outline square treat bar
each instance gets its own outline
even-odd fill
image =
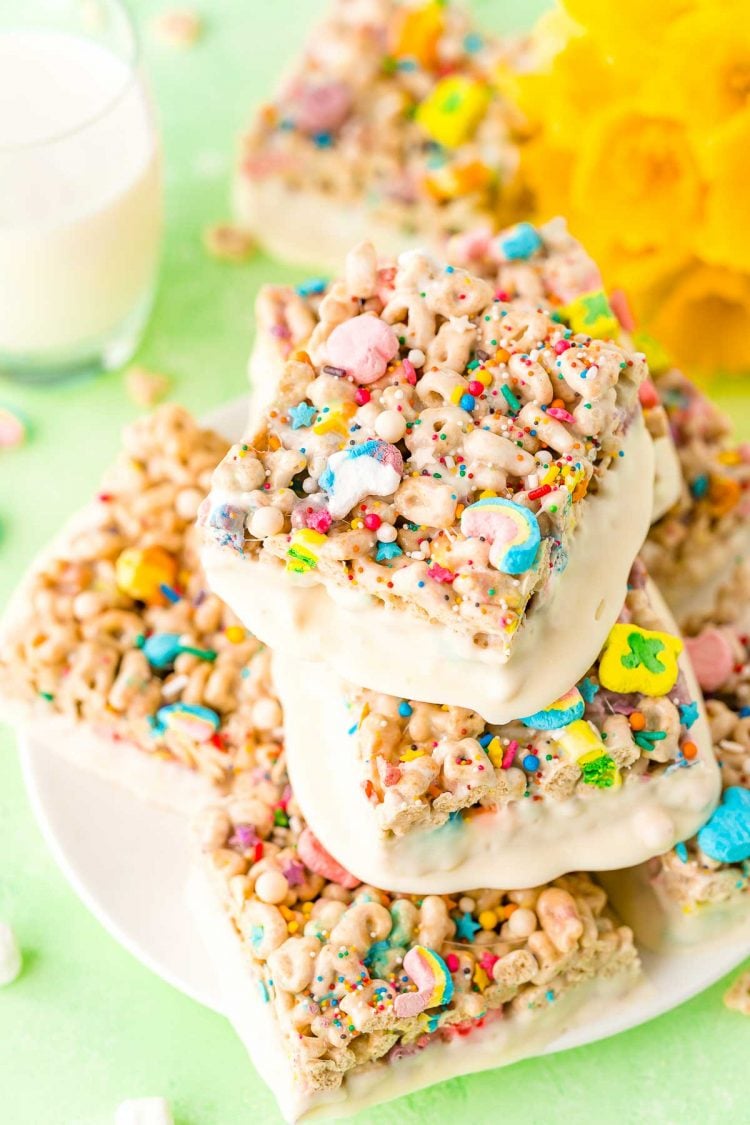
[[[584,1003],[607,1000],[633,984],[639,965],[631,934],[608,910],[605,893],[584,874],[572,874],[545,886],[511,892],[479,890],[451,897],[407,897],[361,884],[328,855],[302,819],[287,780],[282,749],[269,743],[256,751],[256,769],[244,775],[232,797],[207,815],[201,827],[202,855],[193,880],[192,896],[197,918],[223,986],[225,1008],[259,1072],[272,1088],[288,1121],[342,1115],[459,1074],[496,1066],[537,1050],[579,1016]]]
[[[191,810],[223,790],[244,764],[250,746],[280,725],[282,713],[268,686],[268,654],[207,587],[198,560],[194,517],[211,473],[228,446],[226,440],[201,427],[182,408],[167,405],[127,428],[116,463],[106,476],[97,499],[68,526],[34,567],[14,598],[2,624],[0,680],[7,711],[81,765],[121,781],[142,796],[167,806]]]
[[[235,180],[235,207],[238,218],[275,256],[309,265],[337,266],[351,244],[370,236],[392,254],[417,245],[437,246],[451,233],[516,212],[520,194],[512,185],[518,162],[518,141],[524,128],[521,116],[502,93],[503,77],[521,47],[477,34],[461,5],[431,1],[415,5],[397,0],[333,0],[328,18],[314,28],[302,56],[296,61],[271,102],[261,107],[242,145]]]
[[[245,443],[234,446],[217,471],[200,519],[207,539],[203,559],[212,587],[263,641],[303,658],[327,660],[346,678],[377,691],[472,708],[496,723],[532,712],[564,692],[590,666],[623,604],[628,572],[646,534],[653,503],[653,447],[643,423],[637,391],[647,371],[643,356],[568,328],[562,313],[507,303],[490,283],[416,252],[401,258],[397,266],[378,266],[374,248],[365,243],[347,258],[347,277],[327,295],[307,350],[289,357],[272,404]],[[545,668],[539,669],[540,646],[545,646]]]
[[[626,604],[601,653],[580,684],[537,714],[500,726],[486,723],[476,712],[382,695],[344,683],[324,667],[275,658],[274,678],[284,711],[288,768],[300,807],[325,848],[358,876],[373,884],[411,893],[453,893],[474,885],[509,888],[542,883],[583,865],[598,869],[632,866],[695,833],[716,806],[720,780],[699,690],[663,603],[639,565],[633,571]]]
[[[564,219],[558,217],[536,227],[525,221],[493,235],[488,227],[476,228],[449,240],[445,253],[447,261],[491,282],[503,299],[523,307],[546,308],[565,317],[575,329],[603,339],[612,339],[628,348],[633,321],[622,293],[607,297],[598,267],[579,241],[570,234]],[[261,290],[255,306],[257,330],[249,367],[253,410],[259,412],[273,394],[285,362],[295,350],[305,347],[320,319],[327,319],[329,304],[340,305],[352,300],[346,277],[329,288],[325,279],[313,278],[295,288],[270,284]],[[639,388],[645,422],[654,443],[656,473],[653,518],[659,519],[682,498],[682,473],[666,415],[655,386],[647,380]]]
[[[654,949],[671,943],[688,944],[718,938],[750,936],[750,734],[750,652],[747,635],[725,626],[707,628],[690,643],[690,652],[705,683],[713,685],[713,693],[706,702],[715,749],[721,768],[723,791],[721,803],[698,833],[664,854],[630,871],[612,872],[606,880],[617,903],[643,942]]]
[[[750,445],[734,441],[730,420],[679,372],[671,370],[659,375],[658,384],[679,454],[685,485],[680,501],[652,528],[641,555],[670,605],[680,625],[692,632],[708,621],[732,622],[738,606],[750,599],[750,571],[746,559],[750,541]]]

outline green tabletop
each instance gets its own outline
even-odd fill
[[[81,905],[56,868],[32,819],[9,731],[0,733],[0,918],[13,924],[25,952],[25,973],[0,994],[0,1121],[5,1125],[106,1125],[122,1099],[160,1093],[171,1100],[177,1125],[259,1125],[277,1120],[274,1104],[227,1023],[160,981],[117,945]],[[255,293],[261,281],[300,278],[280,265],[259,257],[239,267],[213,261],[201,250],[202,227],[227,216],[228,182],[235,136],[252,106],[269,88],[280,63],[296,48],[321,6],[318,0],[201,0],[206,23],[204,40],[191,50],[178,51],[156,42],[148,26],[162,5],[142,0],[133,5],[142,25],[146,59],[159,107],[166,151],[167,235],[159,301],[139,359],[174,376],[173,397],[199,413],[243,391]],[[496,1122],[546,1125],[550,1122],[647,1123],[750,1121],[747,1069],[750,1046],[750,1021],[722,1008],[723,982],[673,1013],[610,1041],[449,1084],[362,1116],[362,1122]],[[46,390],[0,383],[0,400],[24,409],[33,426],[32,437],[24,448],[0,452],[0,597],[5,598],[32,557],[67,516],[91,495],[100,473],[116,451],[120,427],[136,415],[117,373],[96,380]],[[481,19],[499,29],[525,26],[544,5],[544,0],[474,0]],[[750,404],[737,384],[718,386],[717,393],[750,433]]]

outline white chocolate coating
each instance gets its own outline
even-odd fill
[[[285,1121],[294,1122],[347,1117],[367,1108],[454,1077],[496,1068],[543,1052],[553,1038],[591,1020],[639,982],[632,969],[579,984],[542,1011],[518,1013],[493,1022],[465,1038],[433,1044],[393,1065],[376,1064],[346,1077],[342,1085],[327,1097],[322,1093],[310,1099],[294,1080],[271,1004],[264,1003],[229,915],[223,910],[209,866],[197,862],[187,891],[195,919],[216,969],[227,1015],[244,1045],[256,1070],[274,1093]]]
[[[480,649],[446,627],[421,621],[404,612],[376,603],[367,594],[328,589],[306,576],[287,574],[279,564],[266,561],[256,562],[210,544],[203,547],[202,560],[210,588],[225,601],[251,631],[272,649],[309,660],[327,662],[341,677],[372,690],[423,701],[467,707],[480,713],[488,722],[503,723],[546,706],[585,673],[598,654],[624,603],[629,571],[647,533],[651,509],[650,484],[653,480],[653,444],[639,416],[623,441],[624,458],[606,474],[598,493],[586,500],[579,525],[573,535],[567,569],[553,579],[548,597],[528,613],[505,664],[496,653]]]
[[[287,760],[292,786],[307,821],[326,849],[342,864],[365,882],[403,892],[426,894],[459,893],[473,886],[510,889],[536,885],[577,869],[601,870],[628,867],[645,861],[693,834],[705,821],[717,803],[720,781],[704,712],[691,729],[691,737],[700,750],[694,765],[649,778],[640,775],[626,776],[623,786],[615,790],[595,789],[584,798],[576,796],[566,800],[518,801],[447,823],[437,829],[416,829],[401,837],[381,833],[374,808],[365,797],[353,739],[348,733],[353,717],[346,709],[338,678],[325,667],[275,657],[274,678],[285,712]],[[680,662],[693,698],[700,699],[700,692],[685,658]]]

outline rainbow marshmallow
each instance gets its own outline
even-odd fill
[[[534,514],[520,505],[500,497],[487,497],[476,502],[465,509],[461,517],[461,532],[468,538],[483,538],[491,542],[489,561],[497,569],[506,574],[521,574],[532,568],[536,559],[541,539],[538,522]]]
[[[524,726],[541,730],[550,730],[563,728],[584,717],[585,705],[583,698],[577,687],[573,686],[569,691],[549,705],[529,716],[520,719]]]
[[[209,741],[219,728],[221,720],[218,714],[211,709],[200,705],[195,705],[178,702],[159,709],[156,715],[156,729],[160,731],[167,730],[196,742],[200,743]]]
[[[403,963],[404,970],[417,986],[418,991],[397,996],[394,1004],[396,1015],[401,1018],[413,1016],[427,1009],[436,1007],[449,1003],[452,999],[454,988],[452,977],[444,960],[434,951],[421,945],[416,945],[406,953]]]

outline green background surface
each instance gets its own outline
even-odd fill
[[[156,978],[114,942],[79,902],[48,855],[31,815],[9,730],[0,730],[0,918],[13,924],[25,952],[24,976],[0,993],[0,1125],[105,1125],[122,1099],[160,1093],[171,1100],[177,1125],[258,1125],[278,1121],[273,1100],[255,1075],[229,1025]],[[141,0],[133,5],[142,27],[146,59],[158,103],[166,149],[167,233],[159,301],[139,359],[174,376],[173,397],[199,413],[243,391],[255,292],[262,281],[301,277],[261,257],[234,267],[208,259],[201,248],[202,227],[227,215],[228,183],[235,135],[320,10],[319,0],[204,0],[195,6],[206,18],[205,38],[191,51],[176,51],[156,42],[148,26],[161,6]],[[441,1086],[360,1117],[367,1123],[463,1122],[545,1123],[621,1123],[750,1122],[750,1021],[722,1008],[723,982],[672,1013],[617,1038],[571,1052]],[[0,598],[4,600],[30,560],[64,519],[88,498],[117,447],[120,428],[137,414],[117,373],[92,381],[42,390],[0,383],[0,400],[20,406],[32,421],[33,435],[25,448],[0,452]],[[544,6],[543,0],[474,0],[482,22],[498,29],[525,27]],[[737,383],[717,385],[717,395],[750,435],[750,403]]]

